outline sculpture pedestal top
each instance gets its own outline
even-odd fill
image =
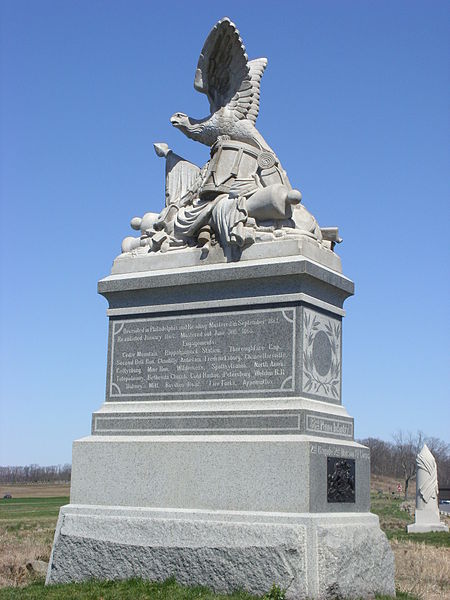
[[[194,247],[182,249],[175,249],[165,252],[151,253],[144,248],[128,253],[123,253],[116,258],[110,274],[121,274],[148,271],[156,271],[170,269],[178,269],[184,267],[214,265],[235,262],[229,249],[224,249],[217,245],[206,254],[201,248]],[[319,245],[317,241],[307,237],[299,238],[272,240],[264,242],[258,242],[246,248],[240,253],[239,262],[302,256],[339,273],[342,272],[341,261],[338,255],[329,249]]]

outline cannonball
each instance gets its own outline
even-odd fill
[[[287,199],[288,203],[292,205],[300,203],[302,199],[302,195],[300,191],[296,189],[291,189],[293,190],[290,190],[287,196]]]
[[[142,221],[142,218],[138,217],[134,217],[130,222],[131,227],[135,230],[140,230]]]
[[[145,231],[152,228],[153,225],[160,215],[157,213],[147,212],[143,217],[141,221],[140,226],[141,231]]]
[[[122,252],[125,253],[130,252],[134,249],[140,246],[140,238],[135,238],[131,236],[127,236],[122,242]]]

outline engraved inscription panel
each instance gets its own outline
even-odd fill
[[[333,435],[338,435],[351,438],[353,437],[353,426],[352,422],[334,418],[322,417],[308,414],[306,417],[306,430],[309,432],[318,433],[325,433]]]
[[[328,457],[345,458],[365,460],[370,460],[370,451],[368,448],[350,447],[338,445],[315,443],[310,444],[310,454],[324,455]]]
[[[283,392],[293,391],[295,379],[295,309],[278,309],[153,318],[113,321],[108,389],[110,399],[118,400],[133,397],[162,397],[186,395],[196,395],[221,396],[225,394]]]

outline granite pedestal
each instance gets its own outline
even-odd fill
[[[394,594],[393,554],[375,516],[370,513],[369,478],[370,451],[354,441],[353,421],[341,403],[341,360],[343,303],[353,292],[353,283],[340,273],[340,261],[334,253],[294,240],[277,244],[255,244],[235,263],[214,255],[202,262],[196,250],[145,257],[116,259],[111,276],[99,281],[99,292],[108,299],[109,332],[106,401],[93,415],[91,436],[74,442],[71,503],[61,509],[47,579],[49,583],[98,578],[117,579],[138,576],[157,581],[173,575],[182,583],[207,585],[224,593],[240,587],[261,595],[275,583],[288,589],[287,598],[369,598],[375,593]]]

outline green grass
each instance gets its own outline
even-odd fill
[[[244,592],[237,592],[231,595],[215,594],[206,588],[202,587],[184,587],[176,583],[173,578],[161,583],[146,582],[139,579],[132,580],[113,582],[99,582],[95,581],[82,583],[45,586],[41,583],[32,584],[24,588],[6,588],[0,591],[0,600],[59,600],[63,598],[67,600],[180,600],[255,600],[257,597]]]
[[[400,508],[402,500],[397,498],[393,498],[386,495],[381,496],[373,494],[371,498],[371,511],[379,516],[381,527],[389,539],[393,539],[423,543],[439,547],[450,547],[450,533],[446,532],[407,533],[406,528],[407,525],[414,522],[414,518]]]
[[[115,582],[100,582],[94,581],[74,584],[54,585],[45,587],[42,583],[35,583],[23,588],[8,588],[0,589],[0,600],[141,600],[275,600],[282,600],[283,596],[272,591],[263,596],[255,596],[243,591],[237,591],[230,595],[216,594],[204,587],[185,587],[178,584],[172,577],[163,583],[152,583],[137,579]],[[408,594],[397,592],[397,600],[417,600],[417,598]],[[376,600],[388,600],[388,596],[376,596]]]
[[[0,499],[0,520],[17,521],[22,521],[28,519],[57,518],[60,507],[69,502],[69,497],[63,497],[35,498],[22,498]]]
[[[395,539],[405,541],[411,541],[439,547],[450,547],[450,532],[438,532],[416,533],[409,533],[405,530],[385,530],[388,539]]]
[[[419,600],[419,598],[408,593],[402,592],[398,590],[396,592],[396,600]],[[376,595],[376,600],[392,600],[392,597],[383,595]]]
[[[397,590],[396,593],[396,600],[419,600],[417,597],[407,593]],[[383,596],[377,595],[375,596],[376,600],[392,600],[392,597],[381,595]]]
[[[386,495],[381,496],[377,494],[372,494],[371,499],[371,511],[379,516],[381,525],[383,525],[383,521],[393,520],[398,521],[400,526],[405,526],[413,520],[407,511],[401,510],[400,506],[402,503],[402,499],[393,498]]]

